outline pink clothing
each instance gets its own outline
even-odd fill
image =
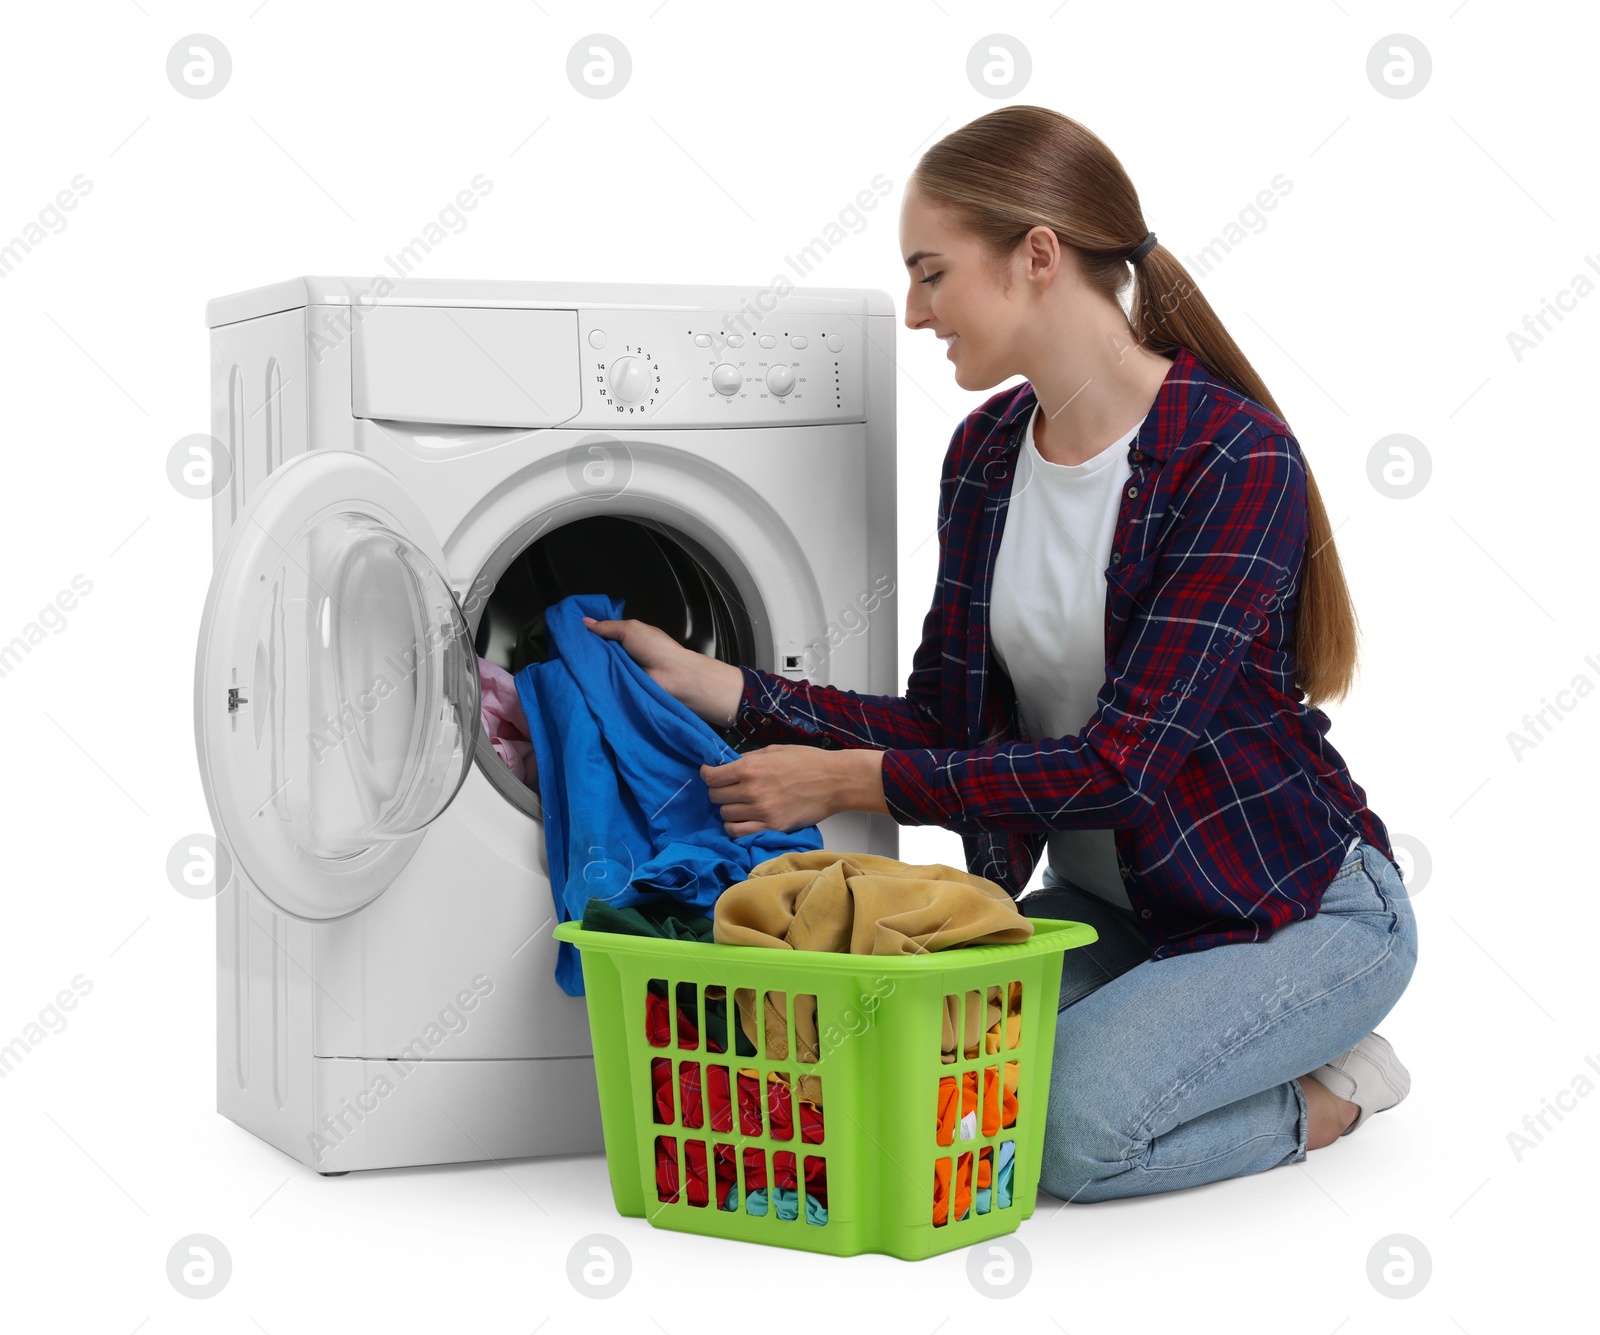
[[[481,714],[484,730],[495,750],[510,771],[525,784],[536,788],[536,764],[525,714],[512,676],[498,665],[480,657],[478,661],[481,690]]]

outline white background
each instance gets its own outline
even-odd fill
[[[1597,23],[1575,6],[1495,3],[957,3],[342,4],[106,2],[8,7],[0,59],[6,137],[0,242],[20,233],[81,172],[93,188],[0,282],[6,419],[0,643],[21,632],[79,574],[93,589],[0,683],[8,822],[0,1044],[19,1034],[79,974],[93,990],[0,1081],[3,1192],[0,1324],[19,1331],[702,1330],[1109,1330],[1498,1331],[1594,1321],[1592,1204],[1600,1096],[1570,1093],[1600,1044],[1592,984],[1596,697],[1585,696],[1520,760],[1507,734],[1580,675],[1600,685],[1600,618],[1595,617],[1593,369],[1600,295],[1586,295],[1519,361],[1506,336],[1600,257],[1592,149]],[[168,485],[168,449],[208,425],[206,299],[303,273],[373,275],[480,172],[494,189],[416,270],[428,276],[766,284],[881,172],[895,189],[809,276],[818,285],[882,287],[905,303],[895,215],[918,151],[996,104],[967,81],[968,50],[998,27],[1026,44],[1034,70],[1018,97],[1077,117],[1112,145],[1138,186],[1147,222],[1179,257],[1203,248],[1281,172],[1293,190],[1199,283],[1280,403],[1321,486],[1365,633],[1359,691],[1334,708],[1331,738],[1388,827],[1427,848],[1433,872],[1416,894],[1421,962],[1384,1029],[1415,1076],[1411,1099],[1301,1165],[1167,1196],[1067,1208],[1047,1195],[1017,1235],[1034,1267],[1020,1295],[998,1302],[975,1291],[962,1252],[910,1266],[881,1256],[844,1261],[679,1235],[616,1216],[600,1157],[317,1177],[214,1112],[213,905],[174,893],[164,863],[178,839],[208,827],[191,740],[194,637],[209,575],[209,510]],[[908,667],[932,587],[937,471],[952,427],[985,396],[959,391],[934,336],[901,330],[899,387],[900,663]],[[564,74],[568,49],[592,32],[611,33],[632,53],[631,83],[606,101],[578,96]],[[203,1302],[176,1293],[164,1267],[174,1241],[197,1231],[220,1237],[234,1260],[229,1285]],[[180,97],[164,72],[173,43],[198,31],[228,46],[234,73],[215,98]],[[565,1275],[571,1245],[597,1231],[621,1240],[633,1277],[616,1298],[582,1297]],[[1366,77],[1368,50],[1394,32],[1424,43],[1434,71],[1416,97],[1381,97]],[[1368,481],[1368,452],[1391,432],[1423,441],[1433,475],[1416,497],[1394,501]],[[1401,1301],[1368,1282],[1368,1251],[1394,1232],[1419,1239],[1433,1260],[1427,1286]],[[907,830],[904,858],[962,862],[954,834]],[[1568,1108],[1518,1157],[1507,1138],[1560,1093]]]

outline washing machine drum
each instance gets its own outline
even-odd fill
[[[549,657],[544,610],[573,593],[604,593],[622,602],[622,615],[657,626],[691,649],[736,665],[750,661],[754,638],[750,620],[726,572],[697,542],[657,521],[638,517],[588,516],[544,534],[516,556],[496,584],[476,632],[477,653],[513,673]]]

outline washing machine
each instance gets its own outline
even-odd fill
[[[894,312],[886,293],[864,290],[302,277],[209,301],[214,568],[197,641],[195,728],[200,775],[217,838],[217,1084],[219,1112],[318,1172],[603,1151],[586,1004],[555,985],[554,907],[538,795],[506,768],[479,724],[479,658],[513,672],[545,655],[542,610],[572,592],[603,592],[695,650],[790,677],[877,694],[897,693]],[[823,847],[898,855],[898,829],[889,816],[852,811],[822,822]]]

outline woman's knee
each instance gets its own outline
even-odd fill
[[[1324,892],[1317,915],[1322,935],[1329,937],[1313,952],[1324,966],[1347,980],[1361,979],[1361,989],[1386,1010],[1396,1001],[1413,974],[1417,957],[1417,929],[1411,902],[1396,866],[1377,847],[1362,841],[1359,857],[1347,864]]]
[[[1387,900],[1393,904],[1397,919],[1397,946],[1403,950],[1406,959],[1405,980],[1409,981],[1417,960],[1418,944],[1417,924],[1411,898],[1397,867],[1387,859],[1383,859],[1383,866],[1377,870],[1381,890]]]
[[[1107,1101],[1076,1081],[1053,1082],[1045,1130],[1040,1177],[1040,1188],[1064,1201],[1084,1203],[1109,1197],[1104,1185],[1129,1170],[1141,1146],[1107,1115]]]
[[[1418,949],[1416,920],[1410,897],[1396,864],[1374,846],[1363,842],[1361,848],[1363,872],[1390,922],[1389,941],[1391,958],[1388,962],[1391,1007],[1408,985],[1416,966]]]

